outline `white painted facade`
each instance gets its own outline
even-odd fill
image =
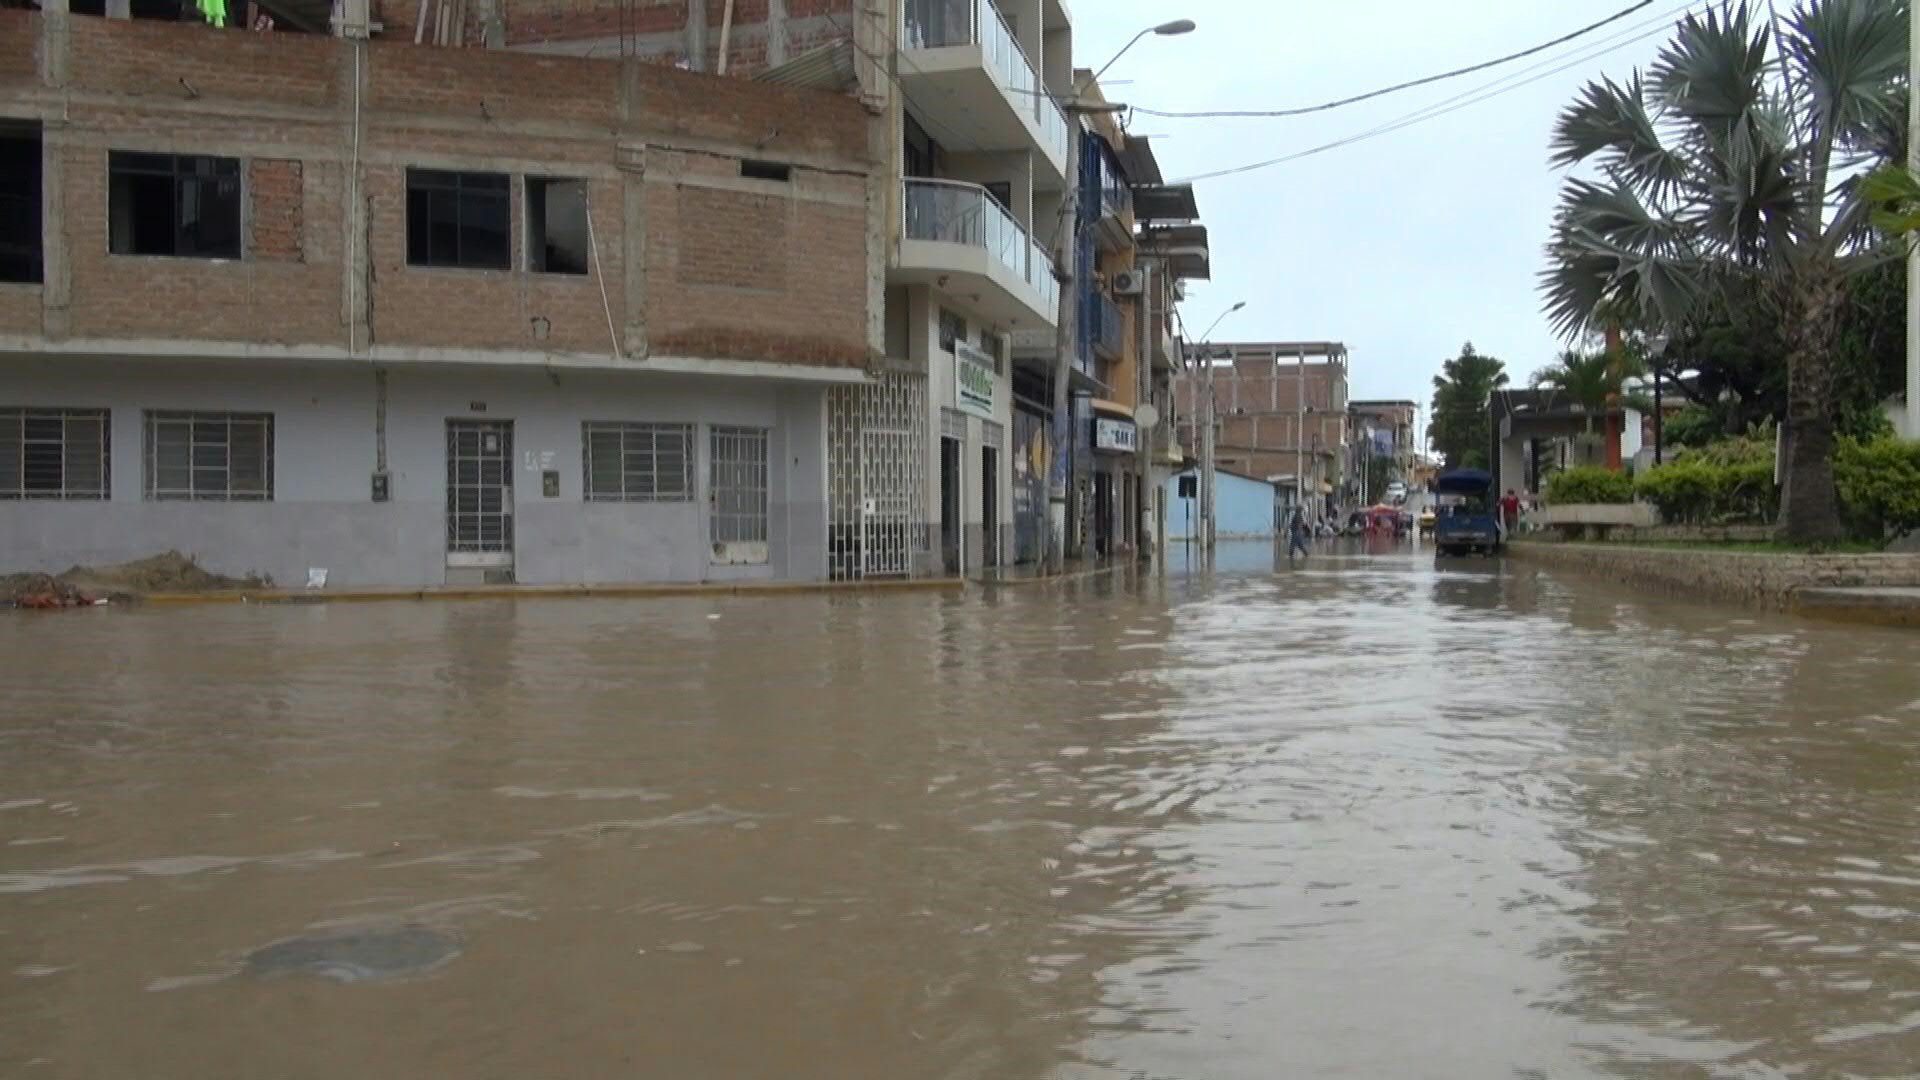
[[[366,366],[60,358],[18,358],[0,370],[0,406],[110,409],[110,499],[0,500],[0,569],[56,571],[76,563],[107,564],[175,549],[197,556],[208,569],[229,574],[264,572],[283,585],[302,585],[310,568],[325,568],[329,586],[421,586],[467,579],[447,559],[448,421],[512,422],[512,581],[533,584],[766,579],[817,580],[826,577],[825,383],[686,375],[423,365],[386,369],[384,412],[375,368]],[[269,413],[273,416],[272,498],[264,501],[161,501],[146,497],[144,435],[148,409]],[[587,502],[582,425],[591,420],[694,424],[693,497],[661,502]],[[710,428],[717,424],[768,431],[766,557],[750,565],[724,565],[714,557],[711,533]],[[375,502],[370,489],[381,458],[382,425],[391,499]],[[544,490],[548,472],[556,473],[557,492]]]

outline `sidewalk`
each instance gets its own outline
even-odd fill
[[[998,587],[1014,587],[1063,583],[1145,565],[1129,555],[1116,559],[1068,560],[1062,572],[1051,575],[1042,565],[1028,564],[995,568],[969,580],[974,584]]]
[[[720,582],[673,584],[522,585],[301,589],[244,589],[182,593],[150,593],[136,602],[151,605],[184,605],[234,603],[273,603],[300,604],[495,599],[668,598],[672,597],[797,595],[823,593],[858,593],[960,590],[967,583],[951,578],[932,579],[799,582]]]

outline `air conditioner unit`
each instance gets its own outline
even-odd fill
[[[1136,270],[1127,270],[1115,273],[1110,277],[1111,290],[1115,296],[1136,296],[1143,293],[1145,285],[1144,273]]]

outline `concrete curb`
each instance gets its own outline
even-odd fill
[[[1129,562],[1115,562],[1104,566],[1070,571],[1055,575],[1002,579],[976,579],[970,583],[992,588],[1009,587],[1017,588],[1046,585],[1057,585],[1108,574],[1121,570],[1135,569],[1137,564]]]
[[[1602,544],[1519,542],[1509,545],[1508,552],[1515,559],[1554,569],[1599,576],[1649,591],[1670,592],[1843,621],[1920,626],[1920,557],[1897,554],[1849,555],[1775,554],[1716,550],[1706,545],[1697,550]]]
[[[1792,608],[1796,613],[1825,620],[1899,627],[1920,628],[1920,588],[1850,588],[1804,588],[1794,594]]]
[[[303,590],[284,589],[150,594],[139,598],[136,603],[169,606],[251,603],[276,604],[308,604],[505,599],[682,598],[709,596],[760,596],[947,591],[965,589],[966,581],[950,578],[843,582],[748,582],[664,584],[527,585],[427,587],[416,588]]]

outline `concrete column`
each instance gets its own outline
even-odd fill
[[[786,62],[788,58],[788,45],[786,0],[767,0],[768,7],[764,31],[766,36],[767,63],[769,67],[776,67]]]
[[[71,243],[64,211],[64,166],[69,136],[63,119],[49,117],[41,126],[43,239],[42,331],[48,340],[62,340],[70,335],[71,260]],[[53,91],[63,90],[67,85],[70,60],[69,11],[68,0],[43,0],[39,57],[41,85]]]
[[[685,29],[685,46],[691,70],[703,72],[711,69],[708,56],[706,0],[687,0],[687,11]]]

